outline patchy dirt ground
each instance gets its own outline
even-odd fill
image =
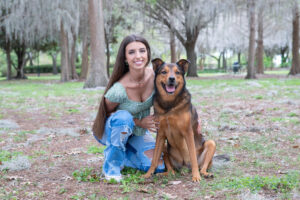
[[[266,75],[258,77],[258,80],[250,81],[243,80],[241,75],[189,79],[187,84],[192,96],[192,100],[202,120],[203,132],[207,138],[214,139],[217,144],[217,155],[225,155],[230,158],[229,162],[217,160],[211,171],[215,174],[214,179],[204,180],[199,183],[191,183],[191,173],[186,170],[179,171],[175,177],[162,177],[154,176],[151,180],[140,180],[140,173],[128,170],[128,178],[122,183],[108,183],[101,178],[101,168],[103,157],[101,152],[103,148],[95,140],[90,131],[97,109],[98,101],[104,89],[82,90],[83,83],[77,82],[62,84],[55,80],[31,80],[6,82],[0,81],[0,170],[0,199],[300,199],[299,180],[295,181],[289,175],[292,171],[299,179],[300,167],[300,77],[289,78],[279,75],[274,76]],[[274,177],[275,182],[278,178],[284,177],[296,186],[283,190],[284,183],[277,185],[273,190],[268,187],[269,182],[256,191],[251,185],[243,184],[248,177]],[[260,181],[253,184],[259,188]]]

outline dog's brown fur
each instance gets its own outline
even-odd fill
[[[172,63],[164,63],[161,59],[157,58],[152,61],[154,72],[155,70],[155,88],[156,90],[154,98],[154,113],[159,121],[159,126],[154,153],[150,169],[148,171],[144,176],[145,178],[149,178],[154,172],[158,164],[159,158],[163,151],[165,164],[168,170],[165,174],[170,172],[174,174],[173,168],[180,168],[184,166],[192,167],[192,180],[196,182],[200,181],[201,179],[199,172],[199,168],[201,169],[200,173],[205,177],[212,177],[212,174],[207,173],[207,169],[211,167],[213,155],[214,155],[216,147],[215,142],[211,140],[205,142],[199,129],[198,118],[197,112],[191,103],[191,96],[185,86],[185,82],[184,75],[188,68],[189,62],[183,59],[179,60],[176,64]],[[169,86],[174,89],[170,92],[165,88]],[[167,145],[165,148],[165,141],[167,138]]]

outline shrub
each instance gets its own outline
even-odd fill
[[[53,65],[51,64],[44,64],[46,65],[42,65],[26,66],[24,69],[24,73],[52,73],[53,71]],[[81,64],[76,64],[76,72],[79,74],[81,70]],[[58,73],[62,72],[61,71],[60,67],[62,66],[58,65],[57,66]]]
[[[205,69],[201,70],[198,70],[198,73],[223,73],[227,72],[223,69]]]
[[[53,71],[53,67],[50,63],[50,65],[46,64],[47,65],[31,66],[27,66],[24,68],[24,72],[27,73],[52,73]],[[60,65],[57,65],[57,68],[59,74],[60,72]]]
[[[3,64],[0,68],[0,77],[6,77],[7,75],[7,68],[6,63],[4,66]],[[17,73],[15,69],[12,67],[12,77],[16,76]]]

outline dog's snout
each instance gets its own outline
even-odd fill
[[[175,80],[175,77],[169,77],[169,80],[172,84]]]

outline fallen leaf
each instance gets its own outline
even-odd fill
[[[237,143],[235,144],[234,145],[235,148],[239,148],[240,146],[241,145]]]
[[[83,135],[88,133],[88,130],[85,128],[79,130],[80,135]]]
[[[176,199],[177,197],[178,196],[174,195],[164,192],[161,193],[162,197],[166,198],[164,197],[167,197],[169,199]]]
[[[71,155],[76,155],[81,153],[82,151],[78,149],[74,149],[68,152],[66,152],[66,154]]]
[[[229,138],[227,139],[229,140],[239,140],[239,137],[237,136],[233,136]]]
[[[295,146],[291,146],[294,148],[299,148],[299,145],[293,145]]]
[[[150,191],[145,188],[140,188],[142,189],[138,190],[139,192],[146,193],[152,193]]]
[[[25,185],[34,185],[34,183],[29,181],[25,181],[27,182],[23,182],[20,184]]]
[[[97,179],[97,175],[95,174],[91,174],[91,177],[95,179]]]
[[[7,181],[20,180],[24,179],[22,178],[24,177],[14,176],[9,176],[5,178]]]
[[[169,183],[173,185],[177,185],[181,183],[181,181],[170,181]]]
[[[287,174],[289,172],[281,171],[279,169],[278,174]]]
[[[53,155],[53,159],[54,158],[64,157],[62,155]]]
[[[68,181],[68,180],[72,180],[72,177],[68,176],[64,176],[61,180]]]

